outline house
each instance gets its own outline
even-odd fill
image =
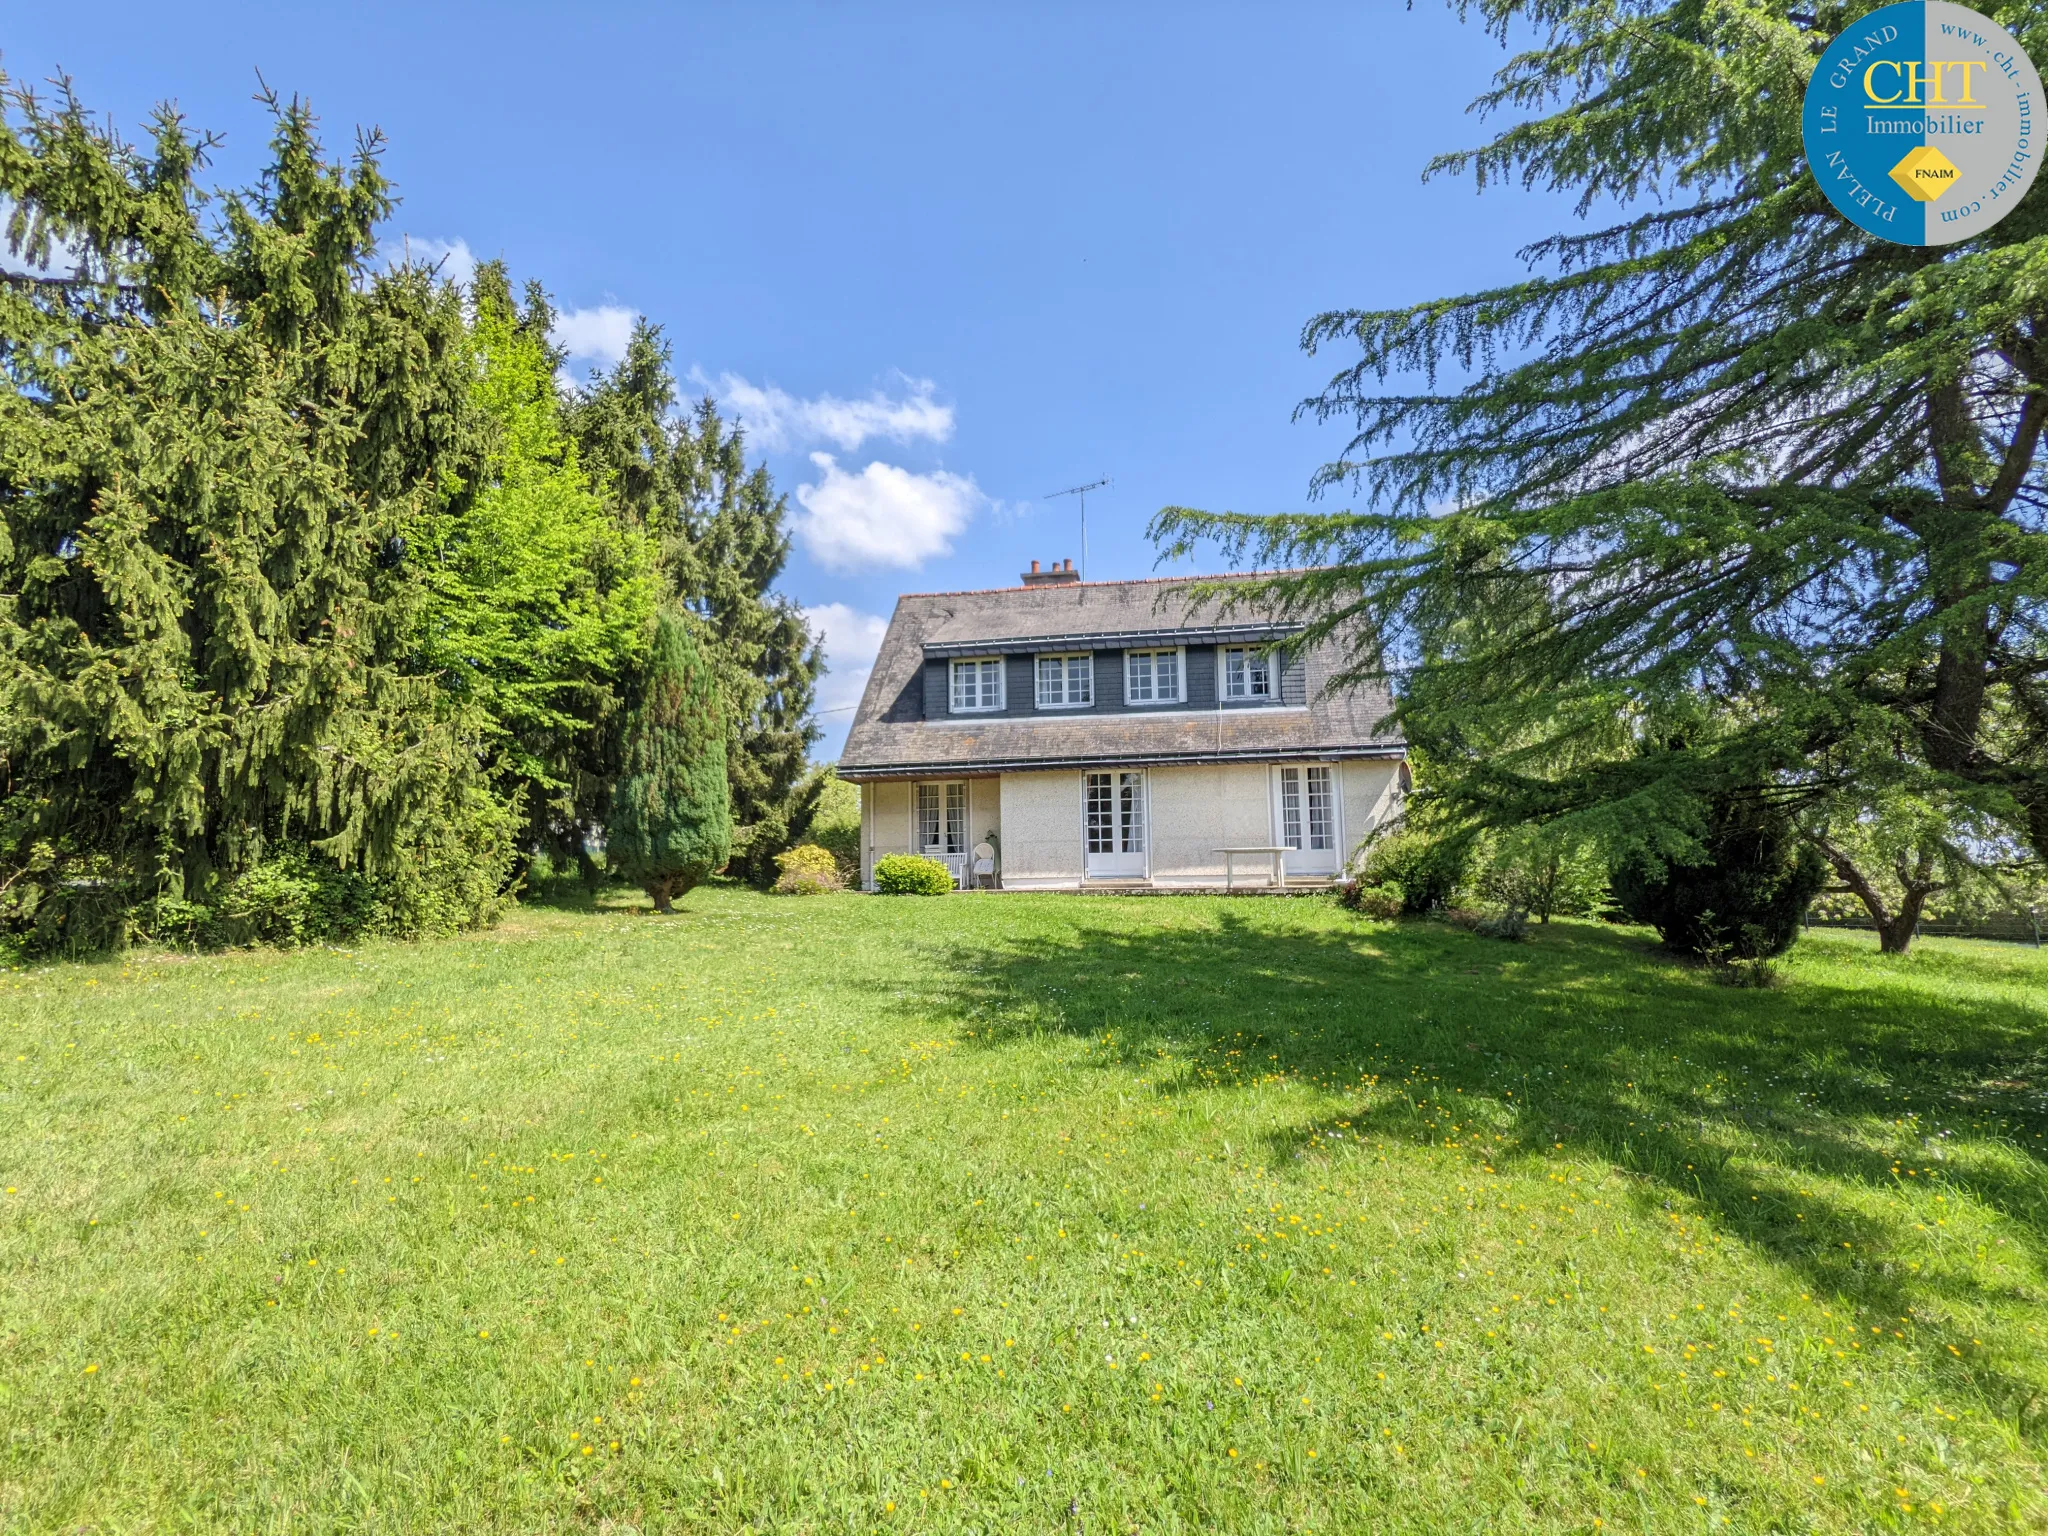
[[[837,769],[862,788],[862,885],[872,889],[874,861],[895,851],[943,859],[961,884],[998,884],[1005,889],[1304,887],[1327,884],[1398,804],[1406,781],[1405,744],[1386,722],[1391,700],[1382,686],[1327,688],[1336,661],[1328,647],[1291,644],[1303,627],[1274,616],[1190,599],[1185,578],[1082,583],[1069,560],[1043,571],[1036,560],[1018,587],[900,597]]]

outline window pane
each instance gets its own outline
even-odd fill
[[[1112,775],[1105,773],[1091,773],[1086,776],[1085,824],[1087,852],[1105,854],[1114,852],[1114,820],[1112,810]]]
[[[1246,696],[1246,656],[1242,649],[1230,649],[1225,652],[1226,672],[1226,696],[1233,698]]]
[[[1132,772],[1119,775],[1119,801],[1118,805],[1120,844],[1118,851],[1126,853],[1143,853],[1145,849],[1145,830],[1142,774]]]
[[[1151,653],[1136,652],[1129,654],[1127,670],[1127,697],[1130,702],[1149,702],[1153,697],[1153,657]]]
[[[1064,674],[1062,660],[1056,657],[1039,657],[1037,663],[1037,702],[1041,707],[1057,705],[1064,700]]]
[[[917,787],[919,826],[919,846],[923,849],[930,849],[939,845],[939,791],[937,785],[921,784]]]
[[[977,661],[957,661],[952,664],[951,681],[951,706],[954,711],[965,711],[1001,708],[1001,661],[992,659]]]
[[[1279,841],[1286,847],[1299,850],[1302,846],[1302,812],[1300,771],[1292,767],[1280,770],[1281,834]]]
[[[1331,771],[1328,767],[1311,767],[1307,771],[1308,829],[1308,848],[1326,851],[1334,847],[1334,813]]]
[[[1068,658],[1067,664],[1068,704],[1092,704],[1092,656],[1083,655]]]
[[[1271,689],[1270,656],[1262,652],[1247,653],[1248,694],[1257,697],[1270,696]]]
[[[1179,653],[1174,651],[1158,652],[1155,660],[1156,678],[1156,698],[1161,701],[1178,701],[1181,697]]]
[[[966,850],[966,783],[956,781],[945,785],[945,824],[944,847],[948,854],[960,854]]]

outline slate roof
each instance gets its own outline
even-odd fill
[[[1021,650],[1042,639],[1046,649],[1073,648],[1082,640],[1099,649],[1121,649],[1144,638],[1166,643],[1213,644],[1225,639],[1273,638],[1298,631],[1275,614],[1194,604],[1185,593],[1187,577],[903,595],[898,601],[837,768],[851,780],[1118,764],[1129,766],[1404,756],[1405,742],[1385,720],[1392,703],[1383,684],[1329,691],[1335,661],[1326,645],[1304,656],[1307,708],[1212,710],[923,718],[925,660],[969,650]]]

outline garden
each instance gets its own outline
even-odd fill
[[[714,881],[661,917],[616,888],[520,906],[494,928],[429,941],[203,953],[156,950],[0,972],[0,1527],[28,1530],[633,1530],[2024,1531],[2048,1520],[2046,960],[2035,948],[1934,939],[1885,957],[1868,934],[1807,933],[1758,988],[1660,953],[1647,930],[1558,918],[1510,945],[1433,921],[1374,921],[1324,899],[774,896]]]

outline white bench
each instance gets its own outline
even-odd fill
[[[1261,845],[1217,848],[1211,851],[1224,857],[1226,868],[1226,890],[1234,889],[1234,859],[1236,855],[1255,854],[1270,856],[1272,863],[1271,883],[1274,887],[1285,889],[1285,855],[1291,850],[1284,846]]]

